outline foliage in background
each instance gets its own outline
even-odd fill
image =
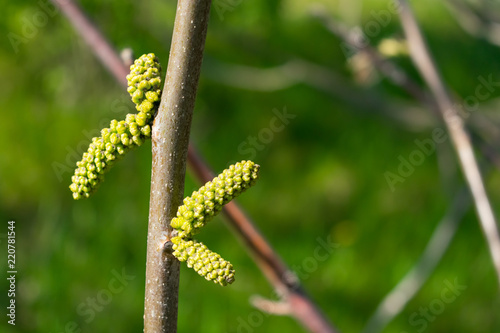
[[[262,166],[259,184],[239,201],[331,319],[344,332],[359,332],[380,300],[414,264],[461,182],[448,141],[444,143],[392,191],[383,174],[397,171],[401,156],[406,159],[417,147],[414,141],[429,138],[437,124],[428,121],[427,113],[398,88],[383,79],[363,80],[349,65],[338,40],[308,14],[310,2],[297,0],[269,1],[243,1],[221,14],[213,6],[191,137],[214,170],[222,170],[232,161],[251,159]],[[39,3],[3,2],[5,17],[1,22],[0,70],[4,75],[1,85],[0,178],[0,246],[4,248],[8,220],[17,220],[18,314],[15,330],[0,320],[1,332],[62,332],[75,325],[84,332],[119,331],[142,331],[146,240],[151,157],[149,141],[145,148],[131,152],[106,178],[106,184],[89,200],[74,203],[68,188],[75,163],[92,138],[113,119],[135,111],[129,97],[105,71],[59,12],[55,14],[15,51],[7,37],[10,31],[21,35],[27,23],[43,9]],[[473,211],[468,212],[445,257],[428,282],[385,332],[419,332],[409,319],[440,296],[448,281],[458,280],[466,289],[425,327],[425,332],[491,332],[500,330],[500,305],[494,271]],[[238,267],[238,280],[226,289],[201,281],[192,270],[182,268],[180,285],[179,332],[302,332],[291,318],[264,315],[249,304],[248,299],[254,293],[273,298],[273,291],[219,217],[198,237]],[[499,48],[465,33],[444,5],[427,0],[413,3],[433,53],[447,83],[462,98],[474,94],[480,76],[500,81]],[[131,47],[137,55],[153,51],[166,65],[176,2],[157,1],[138,3],[86,1],[81,4],[117,48]],[[298,59],[320,65],[323,73],[343,87],[324,91],[304,81],[288,81],[278,90],[241,89],[235,84],[256,82],[246,71],[236,77],[233,65],[270,68]],[[322,1],[331,15],[362,27],[388,5],[387,1]],[[403,36],[395,15],[369,42]],[[495,90],[477,109],[496,121],[499,91]],[[500,178],[497,170],[485,177],[494,204],[500,200]],[[400,55],[393,59],[415,76],[408,57]],[[388,105],[399,112],[400,122],[384,115]],[[188,176],[186,195],[200,186]],[[283,79],[273,74],[256,86]],[[328,257],[314,257],[322,245]],[[1,293],[0,303],[6,306],[7,294]],[[0,290],[6,290],[7,280],[1,279]]]

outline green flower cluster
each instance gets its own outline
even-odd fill
[[[218,254],[210,250],[203,244],[192,239],[193,235],[199,232],[202,227],[211,219],[221,211],[223,206],[254,184],[257,179],[260,166],[251,161],[242,161],[231,166],[192,194],[191,196],[184,199],[184,204],[178,208],[177,215],[171,222],[171,226],[177,230],[177,236],[172,238],[174,254],[180,261],[187,261],[188,267],[192,267],[202,276],[223,286],[230,284],[234,281],[234,270],[232,265]]]
[[[208,182],[197,191],[193,192],[191,196],[184,199],[184,204],[178,208],[177,215],[171,222],[171,226],[178,231],[178,235],[182,238],[189,238],[200,231],[203,226],[222,210],[222,207],[254,184],[258,177],[259,165],[251,161],[245,161],[245,160],[232,165],[211,181]]]
[[[156,56],[152,53],[139,57],[130,68],[131,72],[127,75],[128,85],[128,91],[139,113],[135,114],[127,114],[125,120],[120,121],[112,120],[109,127],[102,129],[100,137],[94,137],[87,151],[83,155],[82,160],[78,162],[70,187],[75,200],[82,198],[88,198],[101,182],[106,171],[129,150],[144,143],[145,139],[150,138],[152,122],[160,100],[161,91],[160,87],[161,83],[160,74],[161,68]]]
[[[230,284],[234,281],[234,276],[235,272],[231,263],[225,260],[218,254],[210,250],[202,243],[195,240],[185,240],[179,237],[174,237],[172,240],[174,252],[172,253],[182,262],[186,262],[188,267],[193,269],[207,280],[211,280],[223,286]]]

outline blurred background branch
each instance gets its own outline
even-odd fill
[[[469,188],[473,197],[479,221],[485,235],[500,286],[500,237],[495,216],[488,197],[470,139],[463,122],[443,82],[428,51],[417,22],[409,5],[405,0],[401,0],[400,13],[401,20],[408,42],[412,59],[427,83],[432,92],[449,132]]]

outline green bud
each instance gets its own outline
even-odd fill
[[[110,137],[110,143],[112,143],[114,145],[118,144],[120,142],[120,138],[118,134],[116,133],[112,133]]]
[[[146,113],[147,113],[153,109],[154,108],[154,104],[151,102],[147,100],[143,100],[140,104],[136,106],[136,109],[141,112]]]
[[[156,56],[150,53],[135,60],[127,76],[128,86],[127,90],[140,113],[136,115],[128,113],[124,121],[111,120],[109,127],[102,129],[100,137],[93,138],[88,150],[82,155],[82,160],[77,162],[70,189],[73,193],[74,199],[87,198],[97,187],[103,178],[103,174],[123,155],[133,147],[142,145],[145,139],[151,136],[151,130],[150,123],[159,103],[161,92],[160,65]]]
[[[141,102],[144,98],[144,93],[139,87],[139,89],[135,91],[132,95],[132,101],[137,104]]]
[[[142,113],[137,114],[136,117],[136,121],[139,127],[142,127],[146,125],[147,120],[147,116],[146,114],[141,112]]]
[[[151,129],[150,125],[146,125],[141,128],[141,132],[144,136],[149,137],[151,136]]]
[[[205,279],[210,280],[223,286],[233,283],[235,272],[231,263],[225,260],[218,254],[210,250],[202,243],[195,240],[185,240],[179,237],[174,237],[172,240],[174,250],[173,255],[180,261],[186,262],[188,267],[195,269],[199,275],[203,276]]]
[[[181,238],[189,238],[196,233],[209,221],[222,210],[223,206],[254,184],[258,177],[259,166],[251,161],[242,161],[231,166],[216,177],[212,181],[208,182],[197,191],[193,192],[191,196],[184,199],[184,204],[178,208],[177,215],[171,222],[172,228],[176,229]]]
[[[134,122],[129,123],[129,131],[131,135],[135,136],[140,134],[140,130],[138,125],[135,121],[135,119],[134,118]]]
[[[128,134],[124,133],[121,136],[121,141],[124,146],[128,146],[132,143],[130,137],[129,138]]]
[[[144,139],[139,135],[134,135],[132,138],[133,142],[137,145],[140,146],[144,143]]]

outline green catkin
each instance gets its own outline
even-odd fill
[[[205,277],[206,280],[210,280],[223,286],[225,286],[234,282],[234,276],[235,272],[231,263],[225,260],[218,254],[210,250],[202,243],[195,240],[186,240],[179,237],[174,237],[172,240],[174,252],[173,253],[176,258],[182,262],[186,262],[188,267],[193,269],[201,276]]]
[[[103,180],[104,175],[116,161],[132,148],[142,145],[146,139],[151,138],[151,126],[160,100],[161,92],[160,86],[161,82],[160,75],[161,67],[156,56],[151,53],[139,57],[130,68],[130,73],[127,77],[128,85],[128,91],[139,112],[135,114],[127,114],[125,120],[120,121],[112,120],[109,127],[102,129],[100,137],[94,137],[87,151],[83,155],[82,160],[76,163],[77,167],[72,178],[72,184],[69,186],[75,200],[89,197]]]
[[[184,204],[178,208],[177,217],[173,218],[171,222],[171,226],[178,231],[178,236],[182,238],[190,238],[195,234],[209,221],[222,210],[223,206],[236,197],[255,183],[258,177],[259,165],[251,161],[243,161],[233,164],[211,181],[208,182],[197,191],[193,192],[192,196],[184,198]]]
[[[193,268],[198,274],[223,286],[230,284],[234,281],[235,272],[231,263],[225,260],[218,254],[210,250],[203,244],[193,239],[192,236],[200,231],[205,224],[222,210],[223,206],[254,184],[257,179],[260,166],[251,161],[244,160],[231,166],[192,194],[191,196],[184,199],[184,204],[178,208],[177,215],[171,222],[171,226],[177,231],[177,235],[171,239],[174,250],[173,254],[178,260],[187,262],[188,267]]]

